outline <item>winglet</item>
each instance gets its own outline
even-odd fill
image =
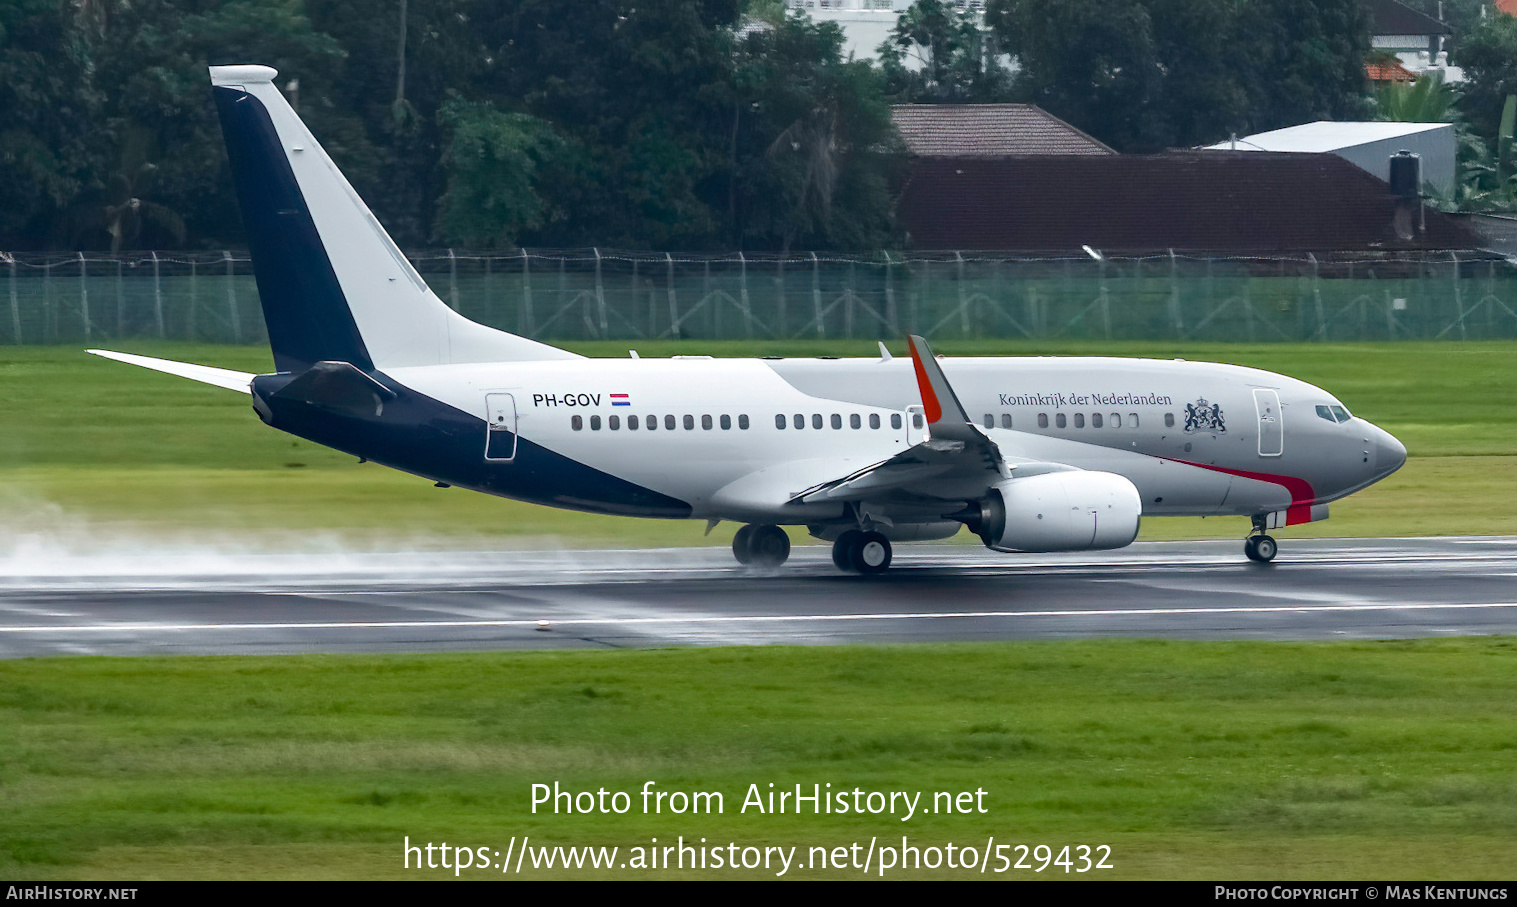
[[[936,434],[940,425],[967,424],[969,419],[926,341],[920,335],[910,335],[909,343],[925,416],[930,428]]]

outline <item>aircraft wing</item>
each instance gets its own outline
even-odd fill
[[[792,496],[791,502],[856,501],[906,493],[915,497],[975,498],[1002,479],[1075,469],[1066,465],[1005,455],[985,431],[970,420],[923,337],[911,335],[909,341],[929,435],[928,439],[890,458],[841,477],[812,486]]]

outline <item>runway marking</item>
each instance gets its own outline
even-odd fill
[[[616,624],[623,625],[772,623],[985,618],[1070,617],[1125,617],[1195,615],[1450,610],[1517,608],[1517,602],[1493,602],[1489,603],[1431,603],[1182,608],[1010,611],[863,613],[831,615],[765,615],[574,618],[532,618],[456,621],[405,621],[273,623],[186,624],[129,623],[105,625],[0,626],[0,633],[108,632],[385,629],[524,627],[536,628],[546,620],[550,627]]]

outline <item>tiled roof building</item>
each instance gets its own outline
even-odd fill
[[[892,118],[912,157],[949,157],[1059,154],[1064,155],[1114,155],[1113,149],[1035,106],[1022,104],[977,104],[973,105],[897,105],[892,108]]]

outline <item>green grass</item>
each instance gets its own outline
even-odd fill
[[[407,526],[413,544],[654,546],[728,543],[731,527],[704,537],[704,524],[589,516],[432,487],[431,483],[376,467],[264,427],[239,395],[58,347],[0,348],[0,512],[38,514],[111,531],[275,533],[309,529],[349,533],[356,544],[379,539],[372,526]],[[1403,471],[1367,491],[1334,505],[1332,520],[1281,532],[1286,536],[1517,534],[1517,510],[1504,505],[1505,477],[1517,452],[1517,410],[1505,402],[1517,397],[1517,342],[1323,345],[942,343],[939,350],[954,355],[1122,355],[1216,360],[1263,367],[1302,378],[1331,390],[1358,414],[1383,426],[1407,443],[1411,458]],[[870,342],[640,342],[645,357],[698,351],[719,355],[871,355]],[[269,371],[272,362],[264,348],[136,342],[129,351],[250,371]],[[1246,529],[1241,520],[1157,519],[1144,522],[1143,538],[1237,537]],[[627,355],[625,343],[576,344],[575,350],[597,356]]]
[[[0,665],[0,876],[34,878],[426,877],[452,874],[401,867],[401,837],[502,849],[514,834],[545,844],[630,846],[677,837],[808,847],[908,836],[920,845],[1007,843],[1110,844],[1115,878],[1506,878],[1515,866],[1509,843],[1517,832],[1517,708],[1511,695],[1517,642],[1492,638],[1343,644],[1200,643],[1111,641],[898,647],[790,648],[440,655],[16,660]],[[740,814],[747,785],[780,787],[831,783],[836,790],[986,791],[986,813],[914,817]],[[570,790],[639,791],[649,779],[665,791],[720,791],[727,809],[712,816],[532,814],[530,784],[559,782]]]

